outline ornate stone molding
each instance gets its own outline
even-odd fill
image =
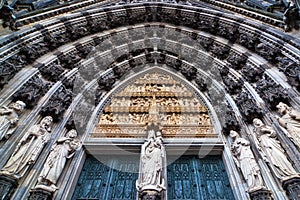
[[[284,188],[287,192],[288,195],[291,200],[297,200],[299,199],[300,189],[300,178],[298,177],[295,177],[291,178],[287,180],[286,180],[282,183]]]
[[[9,176],[4,175],[0,175],[0,198],[4,200],[9,200],[15,189],[18,185],[17,179],[14,178]]]
[[[42,189],[33,189],[31,190],[30,191],[30,196],[29,194],[28,200],[52,200],[53,198],[53,193]]]
[[[259,189],[254,191],[249,192],[249,193],[251,200],[272,200],[274,199],[273,195],[271,191],[264,188]]]

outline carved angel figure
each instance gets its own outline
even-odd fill
[[[240,169],[247,183],[248,187],[248,192],[264,187],[263,182],[258,164],[257,164],[251,149],[250,147],[250,143],[249,141],[245,139],[240,137],[239,134],[235,131],[231,130],[230,132],[230,136],[232,139],[231,150],[234,156],[234,160],[236,164]]]
[[[270,164],[273,171],[278,178],[282,180],[287,179],[291,176],[298,176],[298,174],[295,170],[285,154],[285,152],[280,143],[277,139],[275,130],[271,127],[263,124],[263,123],[260,119],[256,118],[253,120],[254,130],[258,138],[259,144],[261,148],[261,150],[267,160]]]
[[[19,115],[24,109],[26,105],[22,101],[18,101],[16,102],[11,104],[9,107],[3,106],[0,109],[0,140],[6,139],[10,137],[13,133],[17,125],[19,119]]]
[[[276,106],[276,107],[281,115],[283,115],[281,117],[277,116],[276,117],[280,125],[286,129],[290,135],[289,136],[294,143],[298,145],[299,148],[300,146],[300,113],[293,109],[287,105],[281,102]]]
[[[77,150],[81,147],[81,143],[77,138],[76,140],[77,134],[76,130],[72,129],[66,135],[66,137],[59,138],[56,142],[52,147],[51,151],[45,163],[42,171],[39,178],[38,179],[38,183],[36,187],[34,188],[40,188],[53,192],[59,188],[55,185],[64,169],[66,163],[68,159],[72,158],[76,151]]]
[[[25,134],[18,144],[14,152],[4,167],[1,169],[0,174],[4,174],[7,175],[12,176],[18,179],[22,178],[28,170],[30,166],[34,164],[43,148],[45,144],[49,141],[52,121],[52,117],[46,115],[41,121],[39,125],[33,125]]]

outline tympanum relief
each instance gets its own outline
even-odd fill
[[[152,119],[151,118],[151,108],[156,107],[158,113],[157,117],[159,122],[162,134],[164,138],[173,137],[217,137],[212,126],[207,110],[196,97],[185,85],[168,75],[156,73],[149,73],[138,79],[133,83],[129,85],[120,92],[113,96],[109,104],[105,106],[99,118],[99,122],[96,126],[91,137],[134,137],[147,138],[146,127]]]

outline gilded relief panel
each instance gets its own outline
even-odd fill
[[[146,138],[146,126],[152,122],[157,123],[160,127],[164,138],[170,138],[174,137],[189,138],[194,137],[198,138],[211,137],[217,137],[214,130],[207,110],[187,87],[180,82],[175,80],[169,75],[154,73],[149,73],[138,79],[132,84],[127,86],[124,90],[113,96],[109,104],[105,106],[99,118],[99,122],[95,128],[92,137],[99,137]]]

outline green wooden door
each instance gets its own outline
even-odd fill
[[[136,200],[136,195],[135,182],[138,177],[138,168],[138,158],[130,157],[118,157],[114,156],[106,157],[101,157],[102,162],[104,160],[106,164],[104,164],[92,156],[88,156],[84,165],[77,184],[73,195],[72,200]]]
[[[211,156],[199,159],[195,156],[182,156],[174,162],[167,167],[168,189],[168,199],[171,200],[233,200],[234,198],[225,169],[224,165],[220,156]]]

